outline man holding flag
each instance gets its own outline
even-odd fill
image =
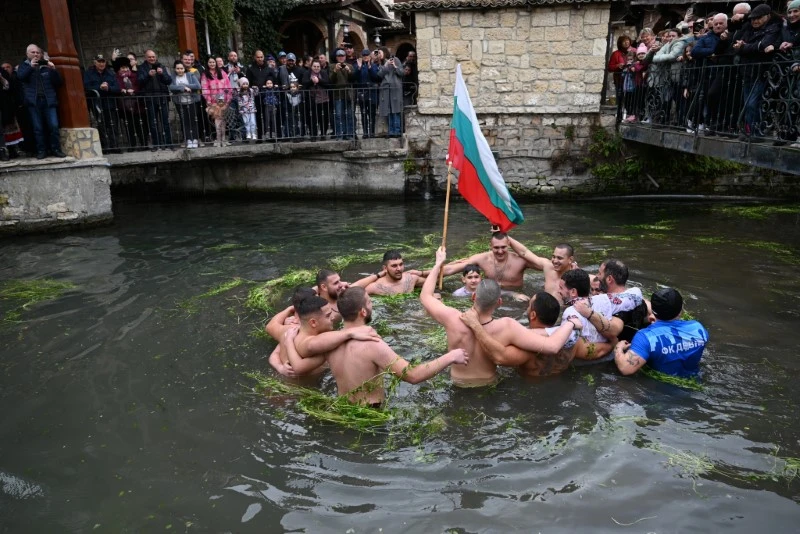
[[[458,188],[460,195],[500,230],[492,235],[490,252],[481,254],[447,265],[443,271],[444,275],[450,275],[460,271],[466,263],[477,263],[484,271],[487,277],[495,280],[504,289],[521,287],[526,261],[513,254],[508,254],[509,242],[506,232],[525,219],[519,207],[511,196],[497,166],[488,143],[483,135],[463,78],[460,65],[457,65],[454,95],[454,109],[448,151],[448,180],[443,247],[446,240],[451,174],[453,169],[458,171]]]

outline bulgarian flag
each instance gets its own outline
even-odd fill
[[[519,207],[511,196],[498,168],[489,146],[479,127],[478,120],[466,87],[459,64],[456,71],[456,80],[454,96],[454,107],[448,152],[448,163],[459,172],[458,190],[463,197],[492,224],[500,227],[501,231],[506,232],[514,226],[524,221],[524,217]]]

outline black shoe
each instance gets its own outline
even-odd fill
[[[61,158],[65,158],[67,157],[65,153],[59,149],[57,149],[51,152],[54,157]]]
[[[36,159],[40,159],[39,160],[43,159],[47,157],[47,154],[44,152],[37,152],[36,157]]]
[[[0,149],[0,161],[9,161],[10,158],[8,153],[6,149],[4,148],[2,149]]]

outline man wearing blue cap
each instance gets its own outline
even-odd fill
[[[683,303],[682,297],[676,289],[664,288],[653,293],[651,300],[652,311],[656,322],[634,334],[632,343],[621,341],[615,347],[615,362],[621,373],[625,375],[635,374],[646,362],[653,370],[679,377],[693,377],[699,373],[699,363],[708,340],[708,332],[699,322],[692,320],[688,321],[680,319]]]
[[[333,89],[334,102],[335,134],[338,139],[352,139],[354,132],[354,117],[352,84],[354,77],[354,69],[346,60],[346,52],[342,49],[337,49],[335,55],[336,63],[330,67],[330,82]]]

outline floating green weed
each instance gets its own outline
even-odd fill
[[[384,252],[371,252],[373,253],[353,254],[332,257],[327,261],[329,268],[335,271],[341,271],[353,264],[379,264],[382,260]]]
[[[370,326],[372,326],[375,330],[381,337],[385,337],[390,336],[394,334],[394,330],[391,326],[386,319],[381,319],[372,322]]]
[[[246,245],[238,243],[224,243],[226,244],[215,245],[217,246],[208,247],[206,250],[217,252],[221,252],[241,248],[245,248]]]
[[[726,215],[741,217],[753,220],[764,220],[773,215],[778,214],[800,214],[800,206],[785,206],[763,205],[758,205],[754,206],[737,206],[717,208],[717,211]]]
[[[680,387],[696,391],[704,391],[704,386],[695,378],[682,378],[660,372],[649,367],[645,366],[640,369],[643,375],[648,376],[649,378]]]
[[[375,229],[371,225],[361,224],[347,224],[343,229],[349,233],[369,233],[373,234],[377,233]]]
[[[390,308],[398,309],[407,301],[417,299],[420,293],[415,291],[416,292],[409,293],[390,295],[373,295],[372,299],[377,302]]]
[[[728,242],[729,240],[725,238],[712,236],[695,236],[693,239],[701,243],[706,244],[718,244]]]
[[[588,374],[584,376],[584,379],[588,386],[592,386],[595,384],[595,380],[593,375],[589,374]]]
[[[710,473],[716,469],[714,464],[707,455],[698,455],[694,453],[674,448],[669,446],[657,444],[651,447],[646,447],[646,449],[663,455],[667,457],[667,465],[678,468],[683,476],[688,476],[694,479]]]
[[[244,279],[236,277],[229,281],[223,282],[218,285],[199,295],[194,296],[179,302],[178,307],[190,314],[197,313],[200,307],[200,300],[216,296],[231,290],[242,285],[251,283],[253,283]]]
[[[438,326],[423,332],[424,340],[425,345],[435,353],[442,353],[447,352],[448,348],[447,337],[446,331],[443,326]]]
[[[603,235],[594,236],[594,239],[600,239],[610,241],[633,241],[637,237],[629,235],[607,235],[603,234]]]
[[[246,306],[252,309],[260,310],[268,313],[273,311],[282,293],[292,288],[299,286],[312,286],[316,278],[316,271],[312,271],[308,269],[295,269],[290,270],[279,277],[259,285],[255,288],[251,289],[246,300]]]
[[[663,220],[657,222],[653,224],[646,224],[624,225],[623,228],[640,230],[655,231],[669,231],[674,229],[675,224],[675,220]]]
[[[256,382],[258,390],[268,395],[292,395],[298,397],[298,407],[305,413],[320,420],[356,430],[364,431],[385,425],[391,420],[393,415],[391,411],[374,408],[349,402],[346,397],[334,397],[326,395],[318,390],[304,387],[288,383],[282,380],[267,376],[259,372],[249,372],[244,374]]]
[[[74,283],[47,279],[36,279],[34,280],[12,280],[0,282],[0,300],[7,300],[20,302],[15,308],[7,311],[4,317],[4,321],[14,322],[20,320],[21,312],[36,303],[48,300],[53,300],[59,297],[65,292],[75,287]]]
[[[795,251],[788,249],[786,245],[778,242],[760,241],[741,241],[740,244],[746,247],[764,250],[773,254],[783,261],[794,264],[800,263],[800,257]]]
[[[272,245],[267,245],[259,244],[255,248],[256,251],[264,253],[275,253],[279,251],[280,247]]]

